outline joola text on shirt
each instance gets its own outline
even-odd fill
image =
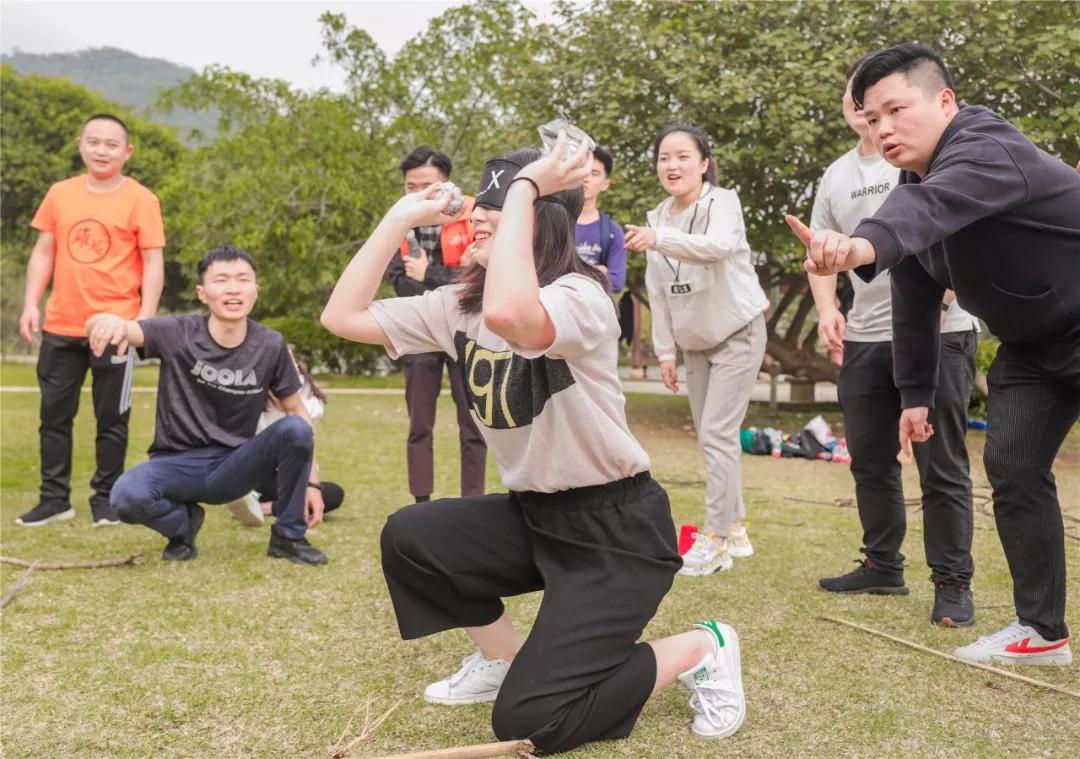
[[[262,392],[255,371],[251,368],[244,369],[218,368],[198,359],[189,373],[198,377],[199,383],[211,386],[222,391],[237,394],[248,394]],[[242,387],[253,388],[247,390],[233,389]]]

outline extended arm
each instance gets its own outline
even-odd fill
[[[955,138],[936,160],[932,171],[922,182],[901,184],[887,198],[872,218],[864,220],[851,235],[857,239],[865,238],[875,249],[876,274],[893,267],[903,259],[928,248],[978,220],[1001,212],[1024,202],[1029,195],[1028,181],[1006,149],[994,139],[979,135]]]
[[[711,196],[698,201],[699,207],[707,212],[707,218],[703,226],[700,219],[692,225],[701,232],[696,233],[686,232],[670,227],[659,227],[655,229],[655,241],[652,248],[671,258],[693,264],[709,264],[743,250],[750,251],[746,237],[741,204],[735,194],[712,189]]]
[[[142,348],[144,344],[144,333],[139,323],[134,320],[126,320],[114,314],[100,313],[89,318],[85,324],[91,350],[97,356],[101,356],[104,352],[106,347],[111,344],[117,346],[117,355],[124,355],[128,347]]]
[[[400,243],[411,227],[437,223],[450,199],[449,193],[438,200],[433,200],[439,185],[434,185],[427,190],[402,197],[386,214],[341,275],[321,316],[322,325],[336,335],[353,341],[389,347],[388,337],[369,310],[383,275],[392,257],[397,254]]]

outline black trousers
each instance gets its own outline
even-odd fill
[[[92,395],[97,426],[95,446],[96,470],[90,483],[93,492],[89,502],[93,508],[107,507],[112,486],[123,471],[127,445],[129,411],[119,412],[125,377],[125,364],[112,364],[108,358],[96,359],[90,352],[87,339],[43,332],[37,365],[37,375],[41,396],[39,433],[42,476],[40,490],[40,503],[69,504],[73,441],[72,436],[73,421],[79,408],[81,387],[89,368],[92,374]]]
[[[1069,636],[1065,620],[1066,596],[1066,567],[1063,522],[1052,466],[1063,441],[1080,413],[1080,335],[1070,340],[1037,346],[1001,345],[988,374],[988,424],[984,463],[993,491],[995,520],[1013,580],[1015,606],[1020,623],[1032,626],[1047,640],[1058,640]],[[1076,503],[1080,493],[1068,493],[1069,502]]]
[[[857,506],[863,530],[863,550],[881,572],[903,573],[904,556],[900,550],[907,529],[897,432],[901,410],[900,396],[893,379],[892,342],[867,343],[846,342],[838,386],[848,447],[852,457],[851,470],[855,481]],[[925,553],[935,579],[969,585],[974,569],[972,557],[973,516],[969,456],[965,445],[967,412],[974,373],[975,331],[942,334],[939,380],[935,403],[929,418],[935,432],[928,442],[913,446],[922,488]]]
[[[471,415],[460,372],[447,354],[440,352],[411,355],[404,367],[406,402],[410,423],[407,447],[407,462],[410,493],[415,496],[430,496],[434,488],[434,465],[433,436],[438,398],[442,382],[443,366],[447,365],[452,397],[456,406],[461,460],[461,493],[463,497],[484,495],[487,447]]]
[[[534,626],[506,676],[492,714],[493,731],[500,740],[529,738],[545,753],[569,750],[591,740],[627,737],[655,683],[656,661],[650,646],[637,642],[681,566],[667,494],[647,473],[613,483],[550,494],[524,493],[496,494],[476,498],[446,499],[406,507],[389,517],[381,537],[383,567],[402,638],[411,639],[449,629],[487,625],[497,620],[505,610],[500,598],[541,590],[545,592]]]

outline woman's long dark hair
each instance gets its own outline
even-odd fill
[[[675,124],[664,128],[656,137],[654,143],[654,165],[658,162],[660,146],[663,140],[671,134],[681,132],[686,134],[694,140],[703,159],[709,161],[706,170],[702,175],[703,180],[713,185],[717,185],[717,173],[716,162],[711,153],[711,142],[707,134],[700,128],[685,124]]]
[[[534,206],[533,254],[538,284],[542,287],[550,284],[563,275],[577,273],[592,278],[608,290],[609,284],[605,274],[579,258],[576,248],[575,225],[584,203],[583,188],[576,188],[553,194],[568,206],[539,200]],[[485,266],[475,263],[460,276],[459,283],[464,286],[459,297],[459,308],[463,314],[474,314],[482,311],[486,271]],[[534,149],[523,149],[506,154],[503,158],[523,167],[540,158],[542,153]]]

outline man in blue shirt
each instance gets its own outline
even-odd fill
[[[614,158],[604,148],[597,146],[593,152],[592,169],[583,184],[585,203],[576,225],[576,243],[578,254],[584,261],[606,273],[613,294],[619,294],[625,286],[626,272],[626,255],[622,228],[609,217],[598,210],[597,203],[599,195],[609,189]]]

